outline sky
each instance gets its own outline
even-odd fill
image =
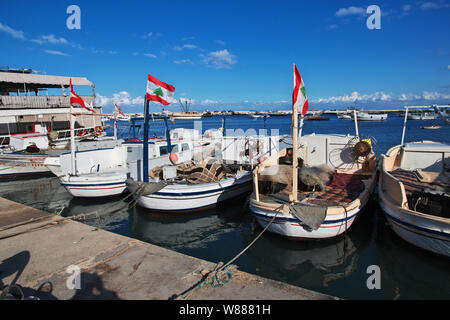
[[[133,1],[0,1],[0,65],[12,68],[29,68],[48,75],[83,76],[95,83],[96,104],[103,107],[104,112],[111,112],[115,102],[126,112],[143,112],[146,83],[149,74],[175,87],[175,97],[180,102],[189,101],[192,111],[219,110],[290,110],[292,103],[293,77],[293,64],[296,64],[302,76],[311,108],[320,109],[344,109],[351,106],[368,109],[438,104],[450,104],[450,0],[418,1],[324,1],[209,0]],[[80,8],[80,29],[68,29],[67,20],[73,21],[73,11],[67,12],[68,7],[74,4]],[[374,20],[373,11],[366,12],[370,5],[376,5],[380,10],[379,19]],[[379,22],[379,29],[368,29],[368,21]],[[180,104],[174,103],[165,109],[180,111]],[[152,104],[154,111],[160,111],[162,105]],[[81,94],[85,88],[74,88]]]

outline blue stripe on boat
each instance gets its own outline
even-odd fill
[[[399,219],[394,217],[383,210],[388,217],[399,224],[413,229],[432,234],[442,236],[449,238],[450,238],[450,234],[448,233],[443,232],[422,227],[405,222]],[[422,234],[420,235],[422,235],[426,237],[426,235]]]
[[[229,186],[211,190],[203,191],[178,193],[164,192],[156,192],[151,195],[162,196],[190,196],[206,194],[221,191],[230,190],[228,189],[239,187],[246,183],[250,183],[252,181],[251,180],[242,182]]]
[[[362,209],[361,208],[358,212],[351,216],[347,216],[347,218],[335,220],[324,220],[322,224],[332,224],[347,221],[352,219],[359,215]],[[295,218],[276,217],[275,220],[281,222],[286,223],[290,222],[295,223],[303,222],[299,219]],[[266,215],[258,213],[251,211],[256,215],[270,220],[274,217],[272,216]]]
[[[84,187],[101,186],[115,185],[120,184],[125,184],[125,181],[120,182],[105,183],[93,184],[80,184],[66,183],[62,183],[61,181],[61,185],[65,186],[74,187]]]

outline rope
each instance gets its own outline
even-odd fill
[[[249,245],[248,245],[234,257],[226,263],[221,262],[217,263],[214,269],[203,276],[201,280],[195,285],[179,295],[173,297],[173,299],[179,299],[177,298],[185,299],[191,295],[194,289],[198,288],[199,289],[205,286],[210,286],[213,288],[221,287],[229,282],[233,276],[231,268],[237,267],[232,263],[237,259],[253,245],[257,241],[273,222],[277,216],[281,211],[284,205],[283,203],[281,206],[275,209],[276,213],[271,220]]]

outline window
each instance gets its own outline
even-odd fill
[[[189,149],[189,144],[185,143],[183,143],[182,146],[182,151],[190,150]]]
[[[174,153],[178,152],[178,145],[172,145],[172,152]]]
[[[168,154],[168,150],[167,146],[160,146],[160,155],[163,155]]]

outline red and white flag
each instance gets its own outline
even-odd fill
[[[294,65],[294,81],[293,102],[294,109],[295,107],[300,111],[301,109],[301,113],[304,117],[309,107],[308,99],[307,99],[303,80],[295,64]]]
[[[70,80],[70,90],[71,94],[70,99],[70,103],[71,105],[76,104],[80,105],[91,112],[95,113],[95,111],[89,103],[88,106],[87,106],[83,99],[76,94],[73,90],[71,79]]]
[[[174,98],[174,94],[175,88],[171,85],[165,83],[150,75],[148,75],[147,87],[146,92],[146,99],[151,101],[155,101],[160,103],[164,105],[168,105],[176,101]]]
[[[115,106],[118,111],[120,115],[125,116],[125,115],[122,111],[120,107],[116,104],[115,105]]]

